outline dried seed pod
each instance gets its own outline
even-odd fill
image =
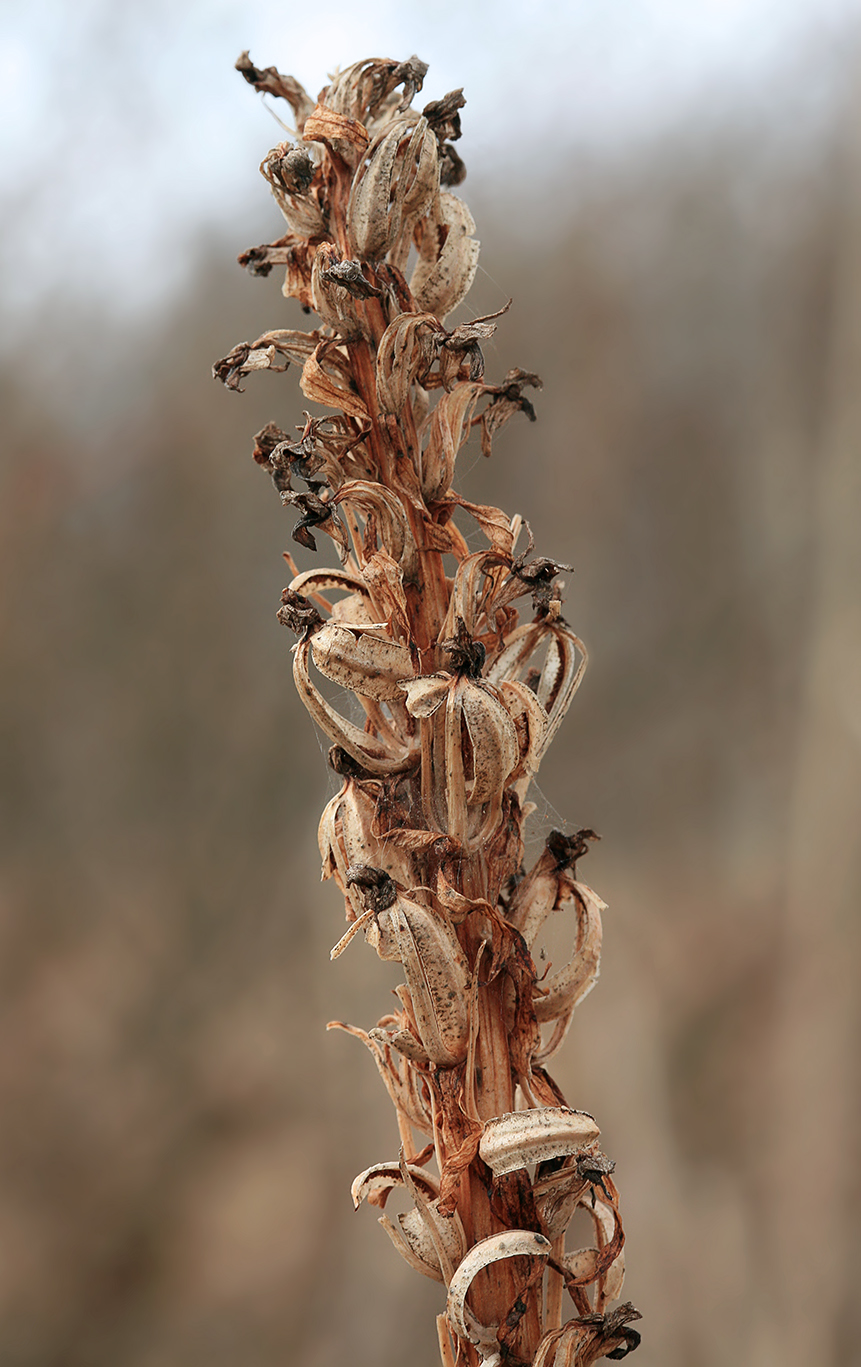
[[[545,752],[548,723],[547,713],[531,689],[519,682],[503,681],[500,691],[503,701],[514,723],[517,734],[520,754],[519,763],[511,775],[511,781],[518,781],[518,795],[523,797],[531,780],[538,771],[542,756]]]
[[[480,383],[464,382],[442,395],[431,416],[426,446],[422,454],[421,480],[423,496],[428,503],[433,503],[449,490],[454,474],[456,456],[469,434],[472,416],[483,387]]]
[[[318,840],[322,862],[322,877],[334,879],[347,900],[354,918],[361,916],[365,908],[359,887],[347,881],[350,867],[365,865],[380,868],[395,882],[404,887],[414,887],[420,880],[418,868],[411,852],[393,839],[377,838],[373,833],[375,824],[377,799],[365,784],[348,781],[342,790],[326,806],[318,829]]]
[[[355,167],[364,154],[369,142],[368,134],[361,122],[350,118],[319,102],[306,120],[301,131],[305,142],[321,142],[332,155],[350,168]]]
[[[398,1216],[398,1222],[403,1239],[409,1247],[415,1260],[409,1259],[413,1267],[434,1280],[447,1284],[451,1276],[450,1268],[458,1266],[466,1251],[466,1240],[460,1220],[456,1213],[451,1216],[442,1216],[438,1199],[429,1203],[424,1212],[417,1209]],[[384,1217],[378,1222],[393,1236],[397,1231]],[[393,1240],[400,1251],[400,1241]]]
[[[454,1269],[464,1256],[467,1246],[462,1224],[457,1214],[445,1216],[439,1212],[439,1183],[422,1169],[401,1159],[399,1163],[379,1164],[359,1175],[352,1185],[353,1206],[358,1209],[363,1198],[383,1209],[394,1186],[405,1186],[416,1204],[412,1211],[398,1216],[398,1225],[394,1225],[384,1216],[379,1220],[398,1250],[413,1267],[424,1275],[448,1284]]]
[[[314,237],[326,233],[326,218],[317,199],[310,192],[315,168],[305,147],[296,147],[283,142],[269,152],[260,166],[261,173],[270,185],[272,194],[290,228],[291,233],[300,238]]]
[[[468,1041],[467,996],[470,976],[468,963],[453,929],[443,917],[400,894],[392,906],[381,911],[366,928],[365,937],[382,959],[400,962],[406,975],[412,1009],[419,1038],[428,1058],[438,1066],[451,1067],[464,1059]]]
[[[593,1117],[587,1113],[560,1107],[545,1107],[506,1114],[486,1122],[479,1148],[480,1155],[497,1177],[533,1164],[574,1154],[595,1141],[600,1133]]]
[[[384,741],[357,727],[347,719],[339,715],[322,696],[311,681],[309,670],[310,640],[299,643],[294,649],[293,676],[299,696],[315,722],[325,733],[333,743],[342,747],[364,768],[373,774],[391,774],[404,771],[415,763],[416,758],[406,746],[393,745],[388,739]]]
[[[444,724],[447,810],[449,834],[463,845],[472,840],[479,843],[488,837],[498,824],[505,783],[519,761],[519,749],[514,724],[495,690],[488,684],[463,677],[455,681],[448,694]],[[467,809],[485,805],[489,808],[478,831],[471,833]],[[469,746],[463,745],[468,736]]]
[[[425,379],[438,354],[445,335],[437,319],[430,313],[399,314],[388,326],[378,345],[376,364],[376,387],[378,404],[384,413],[395,415],[402,411],[409,397],[411,385]]]
[[[542,753],[549,746],[571,703],[586,670],[588,658],[585,646],[567,626],[558,622],[550,623],[541,620],[521,627],[511,634],[502,650],[488,665],[487,679],[498,686],[504,681],[516,681],[529,666],[537,651],[546,646],[546,652],[535,690],[536,695],[548,718]]]
[[[324,676],[361,696],[382,700],[401,697],[399,684],[413,674],[410,648],[374,632],[329,623],[318,630],[312,638],[312,653],[315,665]]]
[[[577,937],[575,951],[566,965],[548,978],[537,988],[533,999],[537,1020],[542,1023],[555,1020],[559,1023],[550,1040],[535,1057],[543,1062],[556,1052],[565,1038],[575,1008],[591,991],[599,977],[602,939],[602,913],[607,906],[585,883],[573,883],[573,903],[577,909]]]
[[[415,235],[419,258],[410,280],[410,288],[419,309],[434,314],[442,320],[463,300],[470,288],[477,269],[480,243],[473,237],[475,223],[466,205],[454,195],[442,190],[430,214],[418,224]]]
[[[313,307],[324,323],[343,338],[351,338],[360,335],[362,330],[355,303],[355,298],[351,291],[331,275],[332,266],[340,263],[340,257],[333,244],[321,243],[314,256],[311,280]]]
[[[570,1321],[561,1328],[548,1333],[541,1341],[533,1361],[533,1367],[589,1367],[600,1359],[622,1360],[640,1345],[639,1332],[628,1327],[631,1321],[641,1319],[640,1315],[629,1302],[606,1316],[597,1314]]]
[[[333,506],[345,505],[352,511],[360,513],[367,519],[373,519],[384,550],[400,567],[404,577],[409,578],[415,573],[417,558],[415,541],[402,504],[396,496],[379,484],[362,480],[351,480],[344,483],[332,501]],[[370,547],[366,555],[370,558]]]
[[[325,92],[326,103],[343,114],[367,124],[385,110],[391,95],[398,85],[403,85],[403,95],[399,103],[401,111],[407,109],[417,91],[421,90],[424,77],[428,68],[416,55],[403,62],[377,59],[367,59],[354,64],[337,74]]]
[[[481,1240],[470,1249],[456,1270],[450,1284],[447,1302],[447,1317],[457,1336],[476,1344],[492,1344],[497,1348],[496,1327],[480,1325],[467,1307],[466,1299],[472,1284],[479,1272],[501,1260],[524,1257],[546,1260],[552,1249],[550,1242],[541,1235],[531,1231],[509,1230]]]
[[[445,829],[461,846],[474,845],[488,838],[498,823],[506,781],[520,760],[516,729],[496,690],[480,679],[441,673],[401,682],[400,687],[406,695],[409,714],[423,720],[423,753],[427,754],[426,770],[436,769],[445,794]],[[486,811],[474,822],[475,810],[487,807]],[[445,701],[445,713],[439,717],[435,715]]]
[[[355,256],[361,260],[378,261],[385,257],[405,233],[411,233],[413,224],[425,214],[439,189],[439,165],[438,142],[426,119],[420,117],[414,122],[407,119],[396,120],[383,130],[370,146],[366,156],[354,177],[347,209],[347,225]]]

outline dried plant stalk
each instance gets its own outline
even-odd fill
[[[465,501],[452,487],[456,456],[475,426],[488,456],[493,434],[516,412],[535,418],[525,390],[541,386],[537,376],[514,369],[496,386],[485,381],[481,342],[495,331],[497,314],[447,329],[445,319],[469,291],[479,255],[470,211],[448,189],[466,174],[456,151],[463,92],[412,110],[427,67],[419,61],[364,60],[335,77],[314,103],[294,78],[255,68],[245,53],[236,65],[252,87],[287,100],[297,126],[295,139],[272,149],[261,167],[288,224],[286,236],[239,257],[255,275],[286,266],[283,292],[317,313],[322,325],[309,333],[278,329],[234,348],[213,370],[233,390],[250,371],[300,366],[302,393],[333,416],[307,418],[297,440],[271,423],[257,435],[253,457],[269,472],[284,504],[299,511],[293,539],[314,550],[318,533],[333,541],[340,565],[297,574],[282,596],[279,619],[298,634],[293,673],[303,703],[332,743],[329,757],[344,786],[323,812],[319,834],[324,873],[344,895],[348,925],[333,958],[360,933],[381,958],[403,965],[398,1007],[369,1031],[333,1022],[368,1046],[396,1109],[401,1154],[357,1177],[352,1198],[384,1209],[392,1188],[404,1188],[414,1204],[410,1214],[380,1220],[399,1252],[416,1270],[444,1284],[448,1300],[437,1324],[442,1362],[556,1366],[624,1358],[639,1342],[633,1306],[608,1307],[622,1292],[624,1238],[616,1189],[593,1117],[569,1107],[545,1067],[598,974],[603,903],[575,872],[594,831],[552,832],[533,870],[523,874],[523,830],[529,784],[582,679],[587,652],[562,615],[560,564],[532,556],[532,539],[520,518]],[[575,935],[570,961],[539,981],[531,952],[548,916],[568,910]],[[365,717],[361,725],[335,709],[315,683],[315,672],[355,694]],[[566,1252],[566,1230],[578,1206],[592,1218],[594,1244]],[[456,513],[477,523],[488,545],[473,553],[455,522]],[[533,615],[521,622],[515,603],[529,596]]]

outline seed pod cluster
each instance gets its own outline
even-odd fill
[[[611,1160],[601,1151],[595,1119],[569,1107],[545,1069],[599,973],[603,903],[575,869],[595,832],[553,833],[531,871],[521,867],[529,786],[581,683],[587,651],[562,614],[562,565],[532,555],[532,539],[520,517],[464,500],[453,487],[457,456],[475,426],[488,456],[493,435],[513,414],[536,416],[523,390],[540,384],[536,375],[513,370],[497,385],[485,381],[481,343],[495,331],[497,315],[448,328],[445,319],[467,294],[479,259],[474,222],[465,204],[447,189],[466,173],[451,144],[460,134],[461,90],[413,110],[427,68],[417,59],[363,61],[339,74],[314,103],[294,78],[254,67],[244,53],[239,68],[254,87],[289,101],[296,125],[295,140],[270,152],[261,169],[289,225],[288,237],[239,258],[262,275],[279,262],[287,266],[284,291],[320,317],[313,332],[273,331],[233,349],[213,370],[233,390],[253,371],[299,366],[301,392],[326,415],[308,416],[296,441],[271,422],[255,438],[254,459],[269,472],[283,504],[299,512],[292,538],[311,551],[321,533],[335,544],[340,565],[294,573],[277,616],[296,633],[292,673],[302,701],[331,744],[330,763],[344,782],[319,822],[322,872],[343,894],[348,928],[331,952],[337,958],[358,937],[404,973],[395,1008],[367,1030],[333,1021],[369,1048],[396,1110],[400,1153],[357,1177],[352,1199],[380,1206],[382,1225],[407,1263],[446,1287],[438,1334],[442,1363],[553,1367],[624,1357],[638,1345],[633,1306],[610,1307],[622,1291],[624,1236]],[[570,955],[539,978],[534,962],[545,925],[558,912],[572,928]],[[585,1248],[566,1249],[566,1231],[578,1207],[591,1221],[595,1240]],[[392,1221],[383,1209],[396,1188],[413,1206]],[[487,544],[473,551],[462,528],[472,522]],[[332,700],[332,685],[355,700],[352,708]]]

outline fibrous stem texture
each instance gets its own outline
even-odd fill
[[[324,873],[344,895],[348,927],[333,956],[359,934],[380,957],[403,966],[398,1006],[369,1030],[337,1023],[370,1049],[396,1111],[400,1153],[358,1175],[352,1200],[375,1205],[396,1248],[417,1271],[442,1283],[447,1297],[436,1327],[443,1364],[557,1367],[625,1357],[640,1341],[631,1304],[609,1308],[622,1291],[624,1239],[616,1186],[592,1115],[570,1108],[546,1068],[599,972],[602,901],[576,874],[593,831],[552,832],[532,870],[522,868],[528,787],[581,682],[587,653],[562,614],[560,564],[533,556],[532,539],[520,517],[466,501],[452,488],[457,454],[475,426],[486,456],[494,433],[514,415],[535,416],[526,391],[541,385],[536,375],[514,369],[495,385],[485,381],[481,343],[495,332],[497,314],[446,328],[446,318],[465,299],[477,267],[478,246],[469,209],[451,190],[466,174],[453,144],[460,137],[461,90],[413,110],[427,67],[419,61],[364,60],[333,78],[315,103],[294,78],[256,68],[245,53],[236,65],[252,87],[288,102],[297,132],[269,153],[260,167],[287,222],[286,235],[239,258],[256,275],[286,268],[283,291],[321,320],[313,331],[277,329],[236,347],[213,370],[233,390],[250,371],[299,368],[302,394],[325,411],[291,436],[271,422],[255,438],[254,457],[270,474],[284,504],[298,513],[292,537],[314,551],[320,535],[332,541],[339,565],[297,573],[283,595],[278,618],[298,635],[292,671],[302,701],[332,744],[329,761],[344,783],[323,813],[319,834]],[[561,913],[571,921],[569,961],[538,977],[532,953],[547,919]],[[572,1252],[565,1231],[579,1206],[591,1220],[593,1243]],[[347,717],[327,699],[322,677],[355,695],[361,714]],[[396,1187],[412,1202],[410,1212],[389,1220],[385,1203]],[[476,525],[484,548],[471,550],[460,526]]]

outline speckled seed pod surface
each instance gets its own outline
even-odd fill
[[[403,966],[398,1008],[367,1029],[335,1022],[370,1050],[395,1109],[400,1151],[356,1177],[352,1200],[383,1208],[396,1187],[413,1202],[408,1214],[380,1220],[398,1252],[419,1272],[443,1284],[436,1333],[443,1366],[572,1367],[627,1356],[640,1342],[630,1302],[610,1308],[622,1293],[624,1237],[617,1190],[594,1117],[569,1107],[546,1067],[599,974],[603,902],[576,874],[593,831],[551,832],[533,869],[522,865],[529,785],[581,682],[587,652],[562,613],[562,564],[533,556],[532,538],[521,517],[467,501],[453,489],[456,457],[475,427],[486,456],[495,432],[513,416],[536,417],[526,391],[540,387],[538,376],[513,369],[496,385],[485,380],[481,342],[494,334],[499,314],[446,327],[473,282],[480,250],[469,209],[451,190],[466,174],[455,148],[464,98],[460,89],[414,110],[427,70],[421,61],[364,60],[336,75],[314,102],[294,78],[254,66],[246,52],[236,66],[252,87],[287,102],[297,132],[267,155],[260,168],[286,220],[286,235],[239,257],[254,275],[284,270],[283,292],[320,317],[312,332],[278,329],[236,347],[213,370],[234,391],[252,371],[297,368],[303,396],[323,410],[292,435],[270,422],[255,438],[254,458],[270,475],[283,504],[299,513],[292,537],[313,551],[320,535],[330,540],[338,566],[298,572],[282,596],[279,620],[297,634],[292,671],[301,700],[331,743],[330,763],[344,781],[319,822],[323,873],[342,893],[348,925],[332,957],[360,936],[382,958]],[[573,944],[569,961],[539,980],[532,954],[547,919],[560,913],[570,921]],[[344,716],[320,691],[319,675],[355,695],[365,721]],[[578,1207],[592,1220],[594,1244],[569,1251],[565,1232]],[[472,552],[458,523],[475,523],[487,545]]]

